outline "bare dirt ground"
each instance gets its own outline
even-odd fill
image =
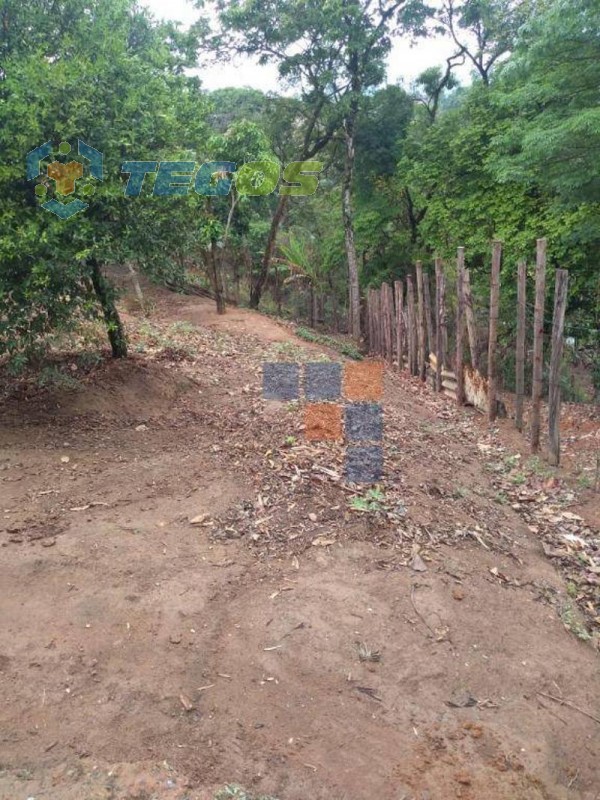
[[[155,308],[149,320],[128,314],[133,356],[127,363],[82,364],[75,353],[60,363],[79,382],[73,390],[24,385],[6,394],[1,408],[0,451],[0,800],[206,800],[228,782],[287,800],[449,800],[593,800],[600,797],[600,675],[597,649],[589,637],[599,612],[591,593],[595,573],[585,560],[597,545],[597,498],[590,489],[575,490],[563,474],[522,467],[507,423],[494,433],[470,412],[458,411],[407,376],[386,376],[386,476],[377,497],[356,492],[341,480],[342,448],[338,445],[309,446],[302,438],[300,408],[261,400],[260,363],[275,358],[317,358],[322,352],[267,318],[237,308],[218,318],[208,301],[154,292]],[[582,583],[568,573],[576,560],[584,565]]]

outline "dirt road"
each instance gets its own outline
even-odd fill
[[[302,437],[300,409],[261,399],[260,363],[273,358],[315,358],[319,351],[267,318],[240,309],[218,319],[207,301],[158,294],[151,320],[129,317],[134,356],[127,364],[105,361],[85,369],[74,355],[64,362],[79,384],[73,391],[27,389],[3,402],[0,435],[0,587],[0,799],[5,800],[96,800],[207,799],[229,782],[285,800],[449,800],[593,800],[600,797],[600,681],[597,652],[584,640],[566,627],[567,585],[544,554],[540,541],[494,484],[501,445],[473,416],[455,410],[410,378],[387,377],[385,404],[386,479],[369,510],[357,510],[353,491],[340,480],[342,449],[337,445],[310,446]]]

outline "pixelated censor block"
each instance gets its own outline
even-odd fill
[[[381,478],[383,471],[383,449],[379,446],[349,446],[346,451],[345,468],[346,479],[353,483],[370,484],[378,482]]]
[[[342,407],[336,404],[324,403],[314,403],[306,405],[304,412],[305,435],[308,440],[313,441],[338,441],[342,439]]]
[[[344,371],[344,395],[347,400],[356,401],[377,401],[382,398],[383,390],[383,363],[376,361],[365,361],[346,363]]]
[[[383,437],[383,415],[381,405],[372,403],[354,403],[346,406],[345,411],[345,431],[347,440],[352,441],[381,441]]]
[[[306,364],[305,369],[304,378],[306,398],[311,401],[336,400],[340,398],[341,394],[341,381],[342,375],[341,364],[331,362],[312,362]]]
[[[300,371],[299,364],[280,362],[265,362],[263,365],[263,398],[270,400],[277,400],[284,401],[299,399]]]

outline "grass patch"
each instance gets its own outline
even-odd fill
[[[296,328],[295,332],[298,337],[306,341],[332,348],[338,351],[342,354],[354,360],[363,360],[363,356],[356,346],[348,342],[339,341],[333,337],[324,334],[320,334],[310,329],[300,326]]]
[[[577,612],[575,611],[571,602],[567,601],[560,610],[560,617],[565,627],[581,640],[586,642],[591,640],[591,635],[587,629],[577,616]],[[573,596],[574,589],[568,587],[567,592],[568,590],[569,595]]]
[[[71,375],[62,371],[55,366],[46,366],[40,372],[37,378],[37,382],[40,387],[56,391],[73,392],[81,389],[81,385],[80,381]]]
[[[367,491],[365,495],[361,496],[355,496],[350,499],[349,504],[350,509],[355,511],[371,513],[377,513],[385,510],[385,495],[379,488],[372,488]]]

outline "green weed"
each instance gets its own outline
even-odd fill
[[[352,510],[371,513],[383,511],[384,510],[385,494],[377,488],[369,489],[364,496],[357,496],[350,498],[349,505]]]
[[[54,366],[47,366],[42,369],[37,378],[37,382],[40,387],[47,388],[52,390],[70,392],[81,390],[81,382],[67,373],[63,372]]]
[[[567,601],[563,606],[559,613],[562,621],[565,626],[569,630],[582,641],[590,641],[592,637],[589,632],[579,619],[570,601]],[[568,588],[568,593],[571,594],[571,593]]]

